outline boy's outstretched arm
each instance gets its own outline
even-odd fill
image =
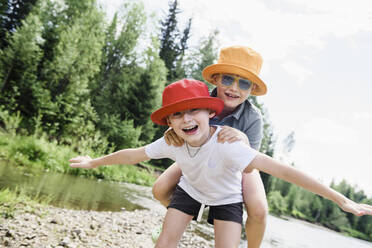
[[[89,169],[96,168],[102,165],[126,164],[135,164],[150,159],[145,152],[145,147],[141,147],[139,148],[124,149],[95,159],[93,159],[88,156],[80,156],[73,158],[69,160],[71,167],[76,168],[82,168]]]
[[[372,215],[372,206],[365,204],[360,204],[356,203],[333,189],[322,184],[313,178],[301,171],[293,167],[285,165],[277,161],[266,155],[262,154],[258,154],[246,168],[243,172],[248,173],[254,168],[284,180],[302,187],[307,190],[319,195],[332,201],[339,205],[340,208],[347,212],[353,213],[353,214],[358,216],[365,215]]]

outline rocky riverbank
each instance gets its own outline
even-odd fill
[[[146,248],[155,246],[151,238],[151,231],[161,225],[164,215],[158,211],[144,210],[113,212],[103,212],[62,209],[51,206],[41,205],[38,204],[31,207],[28,205],[18,206],[14,213],[14,218],[0,218],[0,247],[56,247],[60,248],[65,247],[78,248],[103,247]],[[179,247],[213,247],[213,241],[208,237],[199,236],[202,232],[198,231],[196,226],[193,222],[188,228],[181,241]]]

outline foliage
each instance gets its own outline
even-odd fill
[[[113,148],[117,147],[119,148],[132,147],[136,147],[140,144],[139,138],[141,134],[141,127],[135,128],[134,125],[133,120],[120,120],[118,116],[114,114],[110,115],[105,113],[102,117],[100,124],[101,131],[108,137],[108,140]]]
[[[22,116],[20,116],[20,112],[19,111],[15,114],[10,114],[8,110],[3,110],[3,109],[0,105],[0,127],[3,126],[3,130],[11,134],[11,135],[15,135],[19,127],[19,125],[22,119]]]
[[[102,167],[92,170],[86,170],[70,168],[68,160],[82,153],[76,153],[71,146],[66,146],[58,145],[57,142],[51,142],[46,140],[45,137],[25,136],[12,136],[6,133],[0,132],[0,159],[5,160],[12,165],[38,169],[46,171],[70,174],[90,178],[103,179],[111,181],[129,182],[149,186],[153,184],[155,180],[155,177],[150,166],[150,173],[145,169],[138,168],[134,166],[114,166]],[[82,154],[90,155],[92,157],[103,156],[96,151],[88,147],[80,148],[86,152]]]
[[[22,26],[18,28],[8,40],[8,46],[2,51],[0,59],[0,67],[2,71],[1,75],[4,77],[0,79],[0,90],[1,94],[0,101],[0,105],[5,105],[9,111],[14,112],[19,111],[26,116],[30,116],[34,110],[33,105],[28,102],[30,100],[32,101],[34,97],[34,88],[32,87],[36,82],[37,77],[36,76],[37,66],[40,61],[43,54],[42,50],[40,47],[44,41],[41,37],[42,27],[39,17],[35,14],[31,13],[22,23]]]
[[[269,210],[272,214],[280,216],[281,215],[285,213],[287,208],[287,205],[283,197],[280,193],[279,191],[272,191],[268,194],[268,198]]]
[[[202,72],[204,68],[215,63],[218,57],[218,49],[219,45],[218,34],[219,34],[218,30],[215,30],[209,34],[207,38],[202,38],[199,43],[197,47],[191,51],[191,54],[187,58],[186,66],[187,74],[190,77],[206,83],[210,89],[215,87],[204,80],[202,76]]]
[[[341,232],[348,235],[349,236],[356,238],[367,240],[372,240],[372,238],[367,235],[366,234],[350,228],[341,226],[340,229]]]
[[[65,140],[75,140],[75,137],[82,137],[94,134],[94,128],[93,121],[97,118],[94,110],[90,103],[88,86],[90,81],[99,70],[100,56],[103,43],[103,28],[102,26],[103,16],[97,9],[93,1],[84,1],[79,3],[75,1],[66,1],[67,6],[56,15],[64,15],[70,18],[59,27],[58,42],[55,42],[52,51],[52,56],[43,61],[43,65],[40,72],[40,79],[43,91],[40,95],[35,104],[41,111],[42,120],[46,125],[45,131],[57,138],[68,138]]]
[[[161,59],[164,61],[165,65],[168,70],[167,77],[167,81],[172,82],[185,77],[185,71],[183,68],[183,57],[187,48],[187,42],[190,36],[190,34],[192,19],[189,19],[181,37],[181,35],[178,26],[177,16],[180,12],[177,0],[174,0],[169,2],[168,14],[165,19],[161,22],[161,27],[160,42],[161,42],[159,54]]]
[[[152,111],[159,105],[162,90],[164,87],[166,73],[164,65],[158,54],[159,46],[156,40],[150,37],[151,41],[148,47],[142,52],[138,48],[140,39],[143,35],[146,16],[143,11],[143,6],[139,4],[126,4],[126,13],[117,13],[114,17],[106,32],[106,38],[102,53],[101,68],[91,85],[91,96],[93,105],[98,114],[99,118],[96,122],[97,127],[106,134],[110,143],[118,148],[132,147],[151,142],[155,133],[154,127],[149,117]]]
[[[58,146],[55,142],[51,143],[45,140],[45,138],[36,138],[32,136],[22,136],[18,135],[14,137],[0,132],[0,138],[5,141],[0,145],[1,149],[0,158],[18,166],[30,167],[59,172],[64,172],[68,165],[68,159],[75,154],[70,147],[66,147]]]
[[[270,212],[277,215],[288,215],[314,223],[319,223],[334,230],[343,232],[351,236],[368,240],[372,240],[371,238],[372,216],[364,216],[358,217],[354,215],[344,212],[334,203],[297,186],[276,178],[273,178],[270,189],[269,188],[268,200]],[[356,188],[351,186],[344,180],[338,184],[332,183],[331,186],[354,201],[368,204],[372,204],[372,199],[368,199],[364,194],[363,191],[357,191]]]
[[[100,52],[102,15],[95,11],[94,1],[87,1],[82,4],[79,12],[70,10],[76,5],[76,1],[66,1],[67,6],[63,8],[55,8],[53,12],[49,13],[50,8],[59,3],[46,1],[40,1],[22,23],[22,26],[18,27],[9,38],[9,44],[2,53],[0,60],[1,68],[5,68],[2,74],[0,103],[12,112],[20,111],[23,117],[21,126],[32,133],[35,119],[43,123],[42,129],[62,141],[70,140],[92,134],[94,130],[92,124],[95,114],[88,97],[88,83],[98,69],[97,64],[97,56]],[[56,28],[51,34],[49,26],[53,26],[53,22],[58,16],[60,23],[56,24]],[[54,35],[54,42],[49,43],[51,36]]]
[[[0,215],[4,218],[13,218],[15,209],[17,203],[21,203],[20,202],[17,198],[17,195],[9,190],[10,189],[5,189],[0,191]]]
[[[16,0],[18,1],[10,0],[4,0],[0,2],[0,49],[2,49],[8,45],[5,38],[7,34],[11,34],[13,32],[21,25],[21,23],[29,13],[36,2],[36,0]]]
[[[45,197],[40,197],[37,195],[32,197],[28,196],[25,189],[21,188],[17,188],[14,190],[10,190],[6,188],[0,190],[0,216],[6,219],[14,217],[14,212],[18,209],[22,209],[22,211],[33,211],[33,208],[36,203],[47,204],[52,199]]]

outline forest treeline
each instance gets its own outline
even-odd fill
[[[119,149],[138,146],[151,142],[163,134],[165,128],[154,125],[149,118],[151,112],[161,105],[161,93],[166,84],[185,77],[190,77],[202,80],[201,72],[204,67],[215,62],[218,54],[219,46],[217,29],[202,37],[196,45],[189,47],[189,40],[193,33],[192,17],[184,23],[179,22],[180,9],[177,0],[170,0],[169,6],[161,20],[156,20],[151,13],[146,13],[141,2],[124,1],[119,11],[112,16],[108,16],[95,0],[5,0],[0,2],[0,126],[2,130],[0,147],[11,146],[8,150],[4,148],[0,155],[2,159],[12,157],[14,162],[37,161],[42,155],[53,161],[48,155],[53,150],[43,150],[42,140],[64,149],[68,148],[77,153],[91,153],[99,155]],[[281,180],[262,174],[271,212],[278,215],[288,215],[314,222],[365,240],[372,240],[372,216],[357,217],[343,212],[333,203]],[[254,96],[249,99],[262,110],[264,118],[264,136],[261,151],[273,157],[275,141],[273,129],[264,106]],[[354,201],[372,204],[371,200],[363,192],[343,181],[330,185]],[[92,172],[96,177],[121,180],[114,174],[118,171],[109,170],[104,173]],[[53,163],[61,172],[74,173],[87,173],[69,169],[59,167],[63,159]],[[151,161],[155,165],[166,168],[170,161],[163,160],[159,162]],[[52,169],[50,164],[45,166]]]

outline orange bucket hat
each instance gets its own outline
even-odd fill
[[[166,117],[173,113],[196,108],[201,108],[210,109],[216,112],[216,116],[223,110],[224,106],[224,102],[220,99],[215,97],[211,97],[209,94],[208,88],[206,84],[197,80],[191,79],[183,79],[169,85],[164,89],[162,97],[162,107],[155,111],[151,115],[151,120],[155,123],[161,125],[167,125]]]
[[[253,82],[256,86],[254,90],[252,90],[251,95],[262,95],[266,94],[267,90],[266,84],[261,80],[258,76],[260,72],[263,60],[259,53],[248,47],[242,46],[232,46],[221,49],[219,58],[217,63],[206,67],[202,72],[202,75],[205,80],[213,84],[215,84],[212,78],[213,75],[222,73],[231,74],[236,74],[249,80]]]

